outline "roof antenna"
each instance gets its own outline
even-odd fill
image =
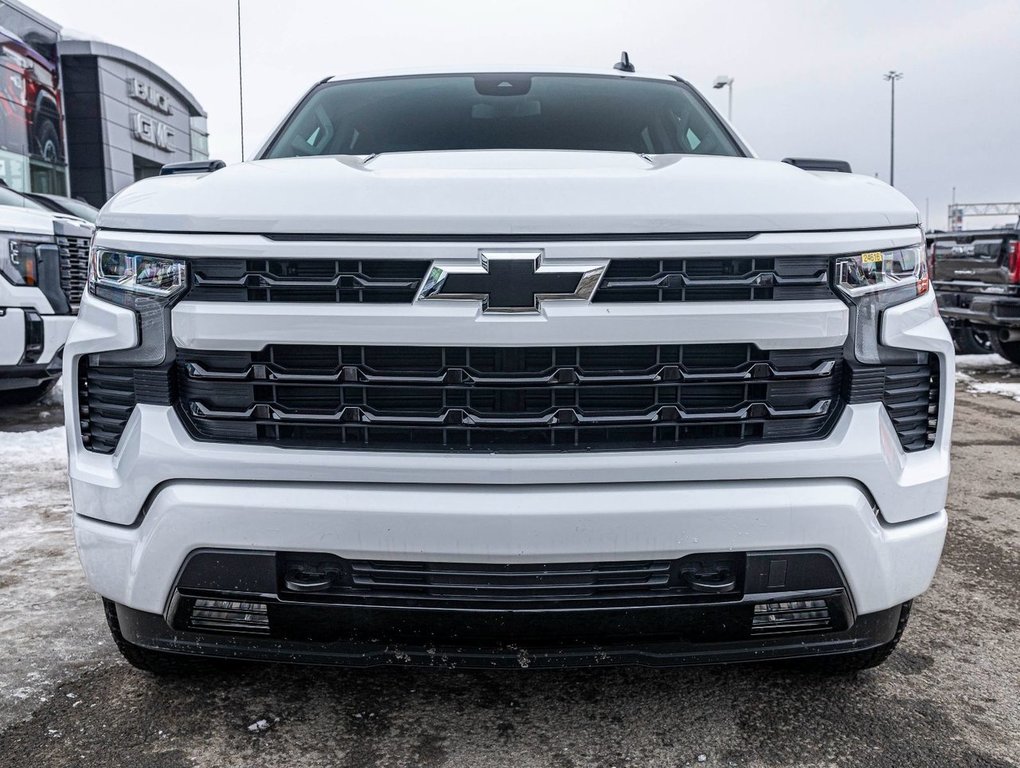
[[[244,149],[244,115],[243,92],[243,70],[241,24],[241,0],[237,0],[237,39],[238,61],[239,90],[240,134],[241,163],[245,160]]]
[[[621,56],[619,61],[613,65],[613,69],[625,72],[635,72],[635,66],[631,63],[629,55],[626,51],[622,51]]]

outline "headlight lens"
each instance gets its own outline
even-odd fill
[[[863,297],[874,295],[883,306],[890,306],[926,293],[929,289],[929,279],[923,245],[918,245],[887,251],[868,252],[837,259],[835,267],[835,284],[842,292],[857,303]]]
[[[0,273],[10,282],[16,285],[27,286],[37,286],[39,282],[39,268],[38,249],[42,246],[54,246],[54,240],[37,241],[0,237]]]
[[[93,294],[99,293],[101,288],[156,297],[169,298],[183,290],[186,284],[187,270],[184,260],[96,248],[91,252],[89,274],[89,288]]]
[[[853,330],[854,355],[858,362],[870,364],[890,364],[909,361],[904,358],[918,354],[881,346],[879,339],[880,320],[884,310],[927,293],[930,287],[924,248],[919,244],[887,251],[874,251],[836,258],[833,282],[851,306],[851,326]]]

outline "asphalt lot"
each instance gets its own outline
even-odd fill
[[[934,586],[917,603],[901,647],[884,666],[851,679],[825,679],[769,667],[743,666],[662,671],[635,669],[469,673],[391,669],[361,671],[253,666],[221,676],[173,681],[148,677],[122,662],[107,634],[99,599],[85,586],[72,545],[59,404],[53,398],[34,408],[0,411],[0,766],[395,766],[599,766],[853,766],[873,763],[894,766],[1020,766],[1020,401],[1020,370],[975,359],[965,364],[958,393],[948,542]]]

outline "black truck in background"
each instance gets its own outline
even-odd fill
[[[929,233],[927,237],[929,269],[936,291],[940,313],[952,332],[959,354],[980,354],[994,351],[1012,362],[1020,364],[1020,226],[995,229]]]

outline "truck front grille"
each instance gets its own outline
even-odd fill
[[[579,607],[636,607],[647,605],[732,600],[743,592],[746,554],[742,552],[702,553],[671,560],[507,564],[364,560],[344,559],[331,554],[279,553],[277,557],[279,578],[278,593],[281,599],[354,605],[405,606],[446,609],[481,608],[492,610]],[[727,584],[714,591],[699,590],[690,584],[691,576],[707,569],[727,580]],[[306,576],[317,580],[309,589]]]
[[[751,344],[498,348],[275,345],[258,352],[209,352],[178,350],[179,411],[196,439],[310,448],[448,451],[572,451],[734,446],[752,442],[824,438],[841,411],[842,349],[762,350]]]
[[[216,259],[193,259],[190,264],[191,287],[186,299],[192,301],[338,303],[411,303],[431,262],[421,260],[245,259]]]
[[[191,284],[186,301],[259,302],[378,303],[411,304],[432,262],[425,260],[279,259],[215,259],[193,259],[190,264]],[[612,259],[592,301],[599,303],[781,300],[814,300],[834,297],[829,281],[829,256],[774,257],[659,259]]]
[[[58,235],[56,239],[58,248],[60,266],[61,288],[67,299],[73,312],[77,312],[86,284],[87,278],[89,250],[90,243],[89,238]]]
[[[613,260],[610,264],[594,298],[594,302],[653,302],[799,300],[827,299],[833,297],[829,282],[829,258],[825,256],[770,258],[718,258]]]

